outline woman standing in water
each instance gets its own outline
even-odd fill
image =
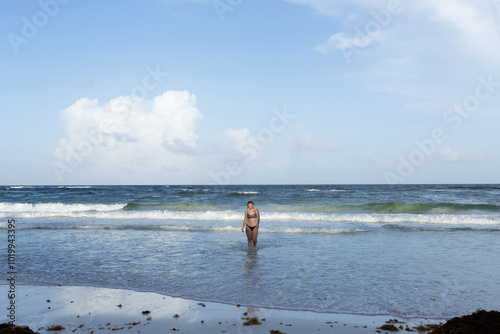
[[[248,247],[251,248],[257,244],[257,239],[260,220],[260,215],[258,210],[254,208],[254,204],[253,201],[248,201],[247,204],[248,210],[245,211],[245,215],[242,228],[242,232],[244,232],[246,224],[246,231],[248,242]]]

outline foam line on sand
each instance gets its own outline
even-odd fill
[[[219,303],[194,301],[147,292],[138,292],[130,290],[101,288],[84,286],[60,286],[18,285],[16,297],[16,325],[27,325],[33,330],[42,333],[108,333],[112,331],[119,333],[227,333],[248,334],[269,333],[274,330],[289,334],[298,333],[338,333],[342,334],[373,333],[390,318],[399,318],[411,327],[424,323],[439,323],[437,319],[403,319],[399,317],[321,313],[302,311],[294,311],[230,305]],[[262,324],[246,326],[242,325],[251,317],[257,317]],[[62,325],[66,329],[56,332],[46,330],[51,326]],[[6,296],[9,288],[5,285],[0,285],[1,296]],[[6,297],[1,299],[2,306],[8,302]]]

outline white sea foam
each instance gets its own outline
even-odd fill
[[[121,210],[127,205],[125,204],[74,204],[52,203],[40,203],[36,204],[24,203],[0,203],[0,216],[4,217],[6,216],[27,217],[43,217],[66,216],[70,216],[75,213],[82,212],[101,212]]]
[[[122,210],[127,204],[79,204],[45,203],[36,204],[20,203],[0,203],[0,217],[31,218],[52,218],[56,217],[85,218],[108,220],[131,220],[135,219],[146,220],[150,219],[172,221],[211,221],[215,222],[222,221],[243,221],[243,212],[228,210],[191,211],[161,210],[138,211],[134,210]],[[451,214],[441,213],[421,214],[355,213],[332,213],[261,211],[261,219],[270,223],[283,222],[321,223],[326,222],[376,224],[426,224],[441,225],[500,226],[500,215],[496,214]]]
[[[302,234],[339,234],[352,233],[367,232],[367,230],[360,229],[356,228],[339,228],[317,227],[266,227],[261,231],[268,233],[279,233]]]
[[[241,224],[223,223],[208,224],[199,222],[192,222],[184,223],[180,222],[174,223],[145,224],[139,221],[135,221],[123,224],[115,224],[109,221],[104,221],[100,223],[99,221],[86,222],[64,221],[54,221],[50,222],[28,222],[18,223],[17,229],[44,229],[55,230],[64,229],[87,230],[127,230],[160,231],[202,232],[241,233]],[[284,233],[287,234],[343,234],[368,232],[368,230],[354,227],[333,227],[326,225],[321,226],[277,224],[270,224],[260,227],[260,232],[268,234]],[[6,228],[6,223],[0,221],[0,228]]]

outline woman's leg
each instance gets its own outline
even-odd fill
[[[258,228],[254,228],[253,232],[252,230],[251,233],[251,239],[253,243],[253,246],[256,246],[257,242],[258,230]]]
[[[252,234],[253,234],[250,228],[247,225],[246,229],[246,233],[248,242],[248,247],[251,248],[252,248]]]

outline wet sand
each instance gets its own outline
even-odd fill
[[[194,333],[269,333],[273,330],[288,334],[319,333],[337,333],[344,334],[388,332],[379,328],[392,318],[402,322],[394,325],[412,328],[421,324],[436,324],[447,319],[408,319],[392,316],[339,314],[296,311],[229,305],[220,303],[195,301],[161,295],[156,293],[138,292],[130,290],[75,286],[54,286],[18,285],[16,297],[16,325],[27,325],[33,330],[42,333],[102,333],[112,331],[122,333],[163,333],[167,332]],[[243,325],[251,318],[255,318],[262,324],[256,325]],[[66,329],[58,331],[48,331],[49,326],[60,325]],[[7,285],[0,285],[1,295],[7,296]],[[9,302],[6,297],[1,301],[2,309]]]

